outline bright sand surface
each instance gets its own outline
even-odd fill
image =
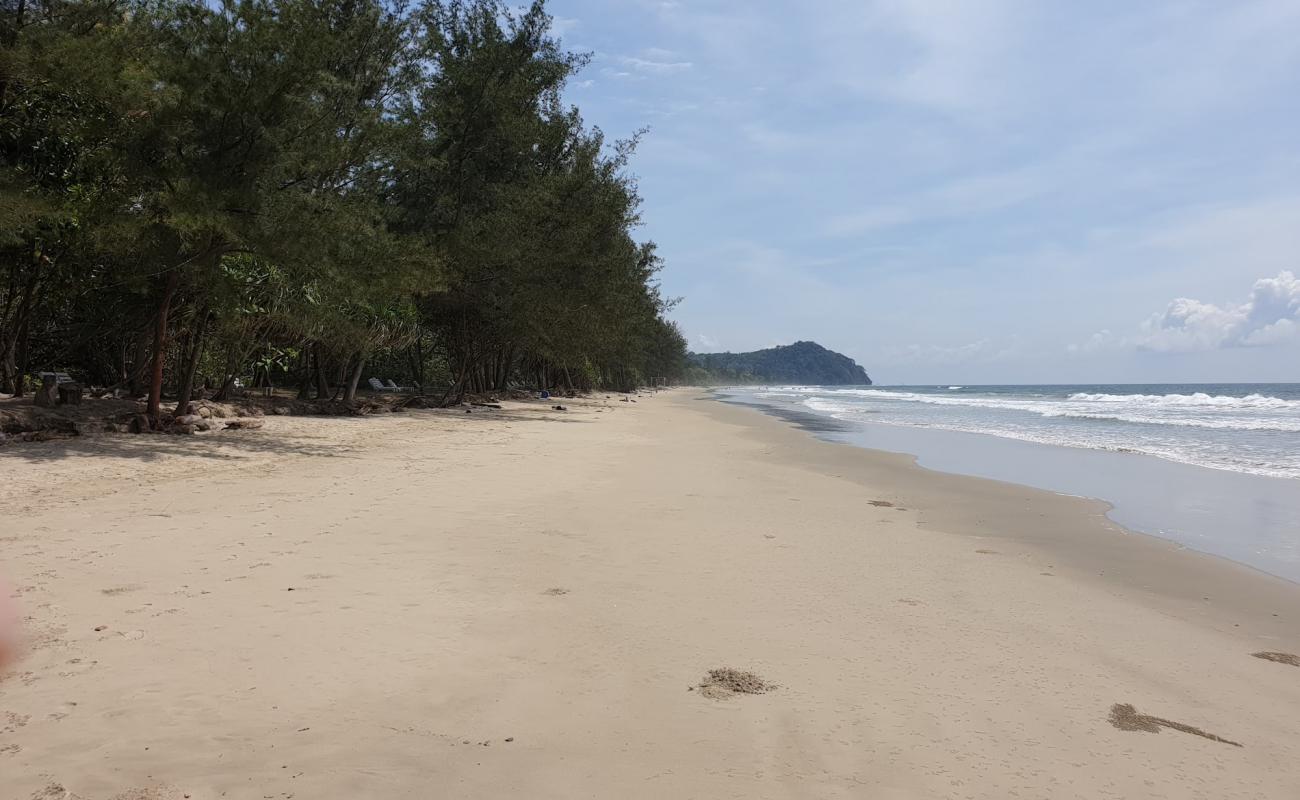
[[[1300,798],[1300,667],[1250,656],[1257,651],[1300,653],[1300,586],[1116,528],[1096,502],[915,468],[909,458],[821,442],[782,421],[681,389],[636,401],[575,400],[564,413],[526,402],[472,414],[428,411],[363,419],[270,418],[263,430],[188,437],[117,437],[0,449],[0,570],[17,588],[31,650],[0,683],[0,797],[7,798],[807,798]],[[693,687],[720,666],[753,671],[776,689],[715,700]],[[1131,704],[1141,718],[1109,721],[1114,704]],[[1186,731],[1187,726],[1239,743],[1239,747]]]

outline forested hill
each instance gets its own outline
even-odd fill
[[[692,366],[690,380],[703,383],[778,383],[824,385],[870,385],[871,381],[866,371],[851,358],[827,349],[814,342],[800,341],[789,345],[744,353],[693,353],[688,356]]]

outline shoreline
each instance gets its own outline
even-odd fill
[[[1294,480],[1186,464],[1145,454],[1115,452],[1065,444],[1052,445],[984,433],[876,422],[870,419],[847,420],[744,395],[719,393],[723,401],[753,408],[791,421],[820,438],[864,448],[913,456],[921,467],[941,473],[995,480],[1066,495],[1100,500],[1108,505],[1107,518],[1132,532],[1153,536],[1296,583],[1300,583],[1300,493]]]
[[[0,502],[19,501],[27,525],[4,534],[0,560],[27,617],[32,651],[0,684],[0,768],[17,800],[57,787],[84,800],[250,797],[422,797],[434,790],[462,797],[883,797],[1130,796],[1291,798],[1300,784],[1300,669],[1250,656],[1257,651],[1300,653],[1300,587],[1109,524],[1097,502],[921,468],[905,456],[821,441],[781,420],[682,388],[624,403],[592,396],[559,413],[534,402],[468,415],[431,410],[369,418],[274,418],[258,433],[53,442],[0,452],[0,471],[15,475]],[[752,695],[704,691],[710,669],[750,670],[775,689]],[[1149,723],[1144,715],[1216,735],[1217,740]]]
[[[1116,590],[1146,593],[1162,611],[1198,616],[1237,626],[1245,616],[1264,621],[1266,629],[1262,635],[1300,639],[1300,615],[1282,616],[1288,609],[1300,608],[1300,583],[1224,556],[1194,549],[1157,534],[1129,528],[1107,516],[1113,505],[1104,499],[1065,493],[1014,482],[926,467],[913,454],[872,448],[850,442],[822,438],[816,434],[851,431],[853,426],[807,412],[769,412],[766,406],[717,398],[714,402],[757,418],[823,446],[814,454],[792,446],[790,453],[811,463],[822,461],[865,471],[856,475],[876,486],[889,484],[888,471],[899,468],[919,472],[933,493],[913,504],[929,508],[927,524],[949,530],[964,530],[971,535],[1013,539],[1020,545],[1039,548],[1082,579],[1094,579]],[[1016,509],[1028,501],[1058,506],[1049,510],[1063,526],[1048,534],[1025,532],[1008,538],[1006,530],[1024,530],[1024,515]],[[979,506],[980,532],[973,531],[961,513],[943,513],[942,508]],[[753,423],[765,436],[776,433],[767,424]],[[1218,586],[1212,601],[1199,587]],[[855,460],[854,452],[870,454]],[[745,425],[749,420],[733,419]]]

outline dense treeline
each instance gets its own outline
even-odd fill
[[[494,0],[428,0],[412,5],[386,0],[3,0],[0,67],[0,392],[23,393],[39,370],[66,371],[86,383],[146,397],[155,420],[164,396],[189,399],[202,386],[223,397],[239,379],[295,385],[301,398],[353,397],[364,374],[396,377],[420,387],[451,386],[450,397],[514,385],[562,389],[624,388],[684,370],[685,345],[657,288],[655,246],[634,240],[640,198],[627,166],[636,140],[609,143],[561,101],[561,90],[586,58],[559,48],[541,1],[520,12]]]

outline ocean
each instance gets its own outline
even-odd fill
[[[754,405],[785,417],[824,421],[826,426],[811,425],[822,437],[854,445],[916,455],[922,467],[992,478],[1110,502],[1112,519],[1131,529],[1151,533],[1300,582],[1300,383],[1280,384],[1150,384],[974,386],[794,386],[748,387],[722,390],[731,401]]]
[[[840,419],[971,432],[1053,445],[1145,454],[1190,465],[1300,480],[1300,384],[1155,384],[1141,385],[821,387],[775,387],[756,393],[760,399],[793,401],[813,412]]]

